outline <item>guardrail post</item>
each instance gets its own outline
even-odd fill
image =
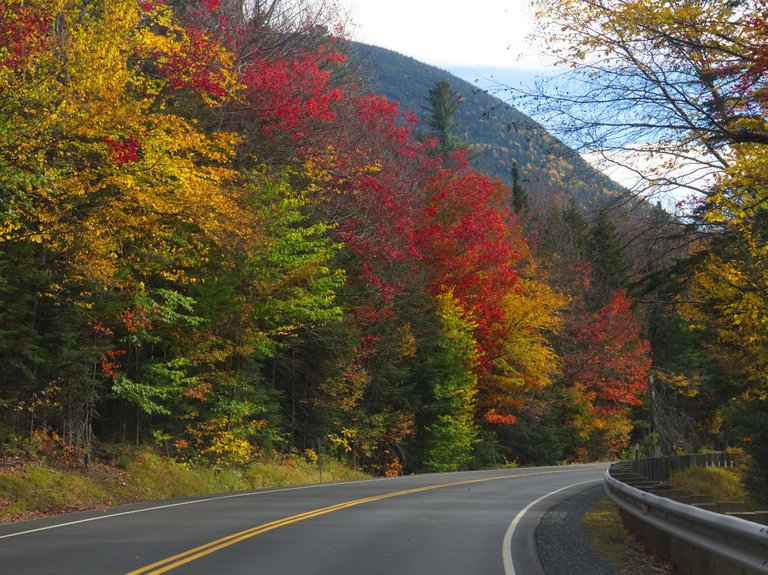
[[[676,538],[670,538],[671,555],[670,560],[673,566],[673,572],[682,575],[709,575],[701,571],[694,571],[693,568],[695,554],[693,548],[687,543]]]

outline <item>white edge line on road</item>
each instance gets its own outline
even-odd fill
[[[353,484],[358,483],[389,480],[391,478],[376,478],[363,480],[329,483],[325,483],[283,488],[252,492],[248,492],[217,496],[174,503],[97,516],[28,530],[12,533],[4,535],[0,535],[0,540],[33,533],[105,519],[183,506],[220,500],[244,497],[258,496],[259,495],[324,487]]]
[[[504,569],[505,575],[516,575],[511,552],[511,543],[514,532],[521,520],[530,509],[540,502],[549,497],[567,489],[578,486],[602,481],[602,479],[593,479],[589,480],[567,485],[542,496],[530,503],[517,514],[510,524],[503,538],[503,547],[502,552]]]
[[[369,482],[387,481],[397,478],[384,477],[377,478],[329,483],[322,483],[258,491],[254,491],[197,499],[127,511],[96,516],[84,519],[54,524],[49,526],[31,529],[8,534],[0,535],[0,540],[28,534],[100,520],[129,515],[201,503],[234,498],[256,496],[260,495],[309,489]],[[466,472],[447,472],[434,475],[449,475],[477,473],[474,471]]]
[[[302,490],[324,487],[346,485],[369,482],[388,481],[396,478],[383,477],[377,478],[329,483],[322,483],[275,489],[269,489],[261,491],[252,491],[191,500],[115,513],[96,516],[84,519],[54,524],[49,526],[31,529],[4,535],[0,535],[0,540],[23,535],[85,523],[117,517],[189,505],[227,499]],[[464,474],[477,473],[474,471],[466,472],[448,472],[434,475]]]

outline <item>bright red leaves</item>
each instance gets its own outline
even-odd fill
[[[264,133],[269,136],[289,133],[295,139],[301,139],[312,131],[313,123],[333,120],[335,116],[333,105],[343,99],[342,91],[331,79],[331,69],[345,60],[345,56],[332,49],[321,48],[314,52],[305,52],[284,60],[255,57],[243,72],[242,80],[245,87],[244,100],[247,112],[261,120]]]
[[[586,314],[582,322],[574,326],[572,336],[578,347],[569,359],[571,374],[575,383],[581,386],[599,403],[605,406],[620,405],[634,406],[640,404],[641,398],[648,390],[648,375],[651,364],[650,343],[642,337],[640,324],[635,318],[625,291],[618,291],[613,293],[609,302],[593,314]]]
[[[0,65],[16,70],[24,64],[25,60],[34,54],[44,50],[48,39],[52,15],[47,12],[21,6],[10,8],[0,4]]]
[[[113,139],[105,136],[102,140],[106,145],[108,150],[108,154],[111,161],[116,167],[121,168],[124,164],[136,162],[140,159],[140,144],[137,139],[130,137],[119,139]]]

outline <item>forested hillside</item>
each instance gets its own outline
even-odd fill
[[[275,454],[329,455],[378,474],[614,458],[630,449],[645,451],[723,447],[734,435],[725,402],[729,364],[703,351],[716,349],[701,298],[725,310],[732,293],[719,291],[695,265],[720,267],[706,247],[711,227],[677,220],[657,206],[634,218],[621,203],[600,201],[623,193],[530,120],[462,84],[391,53],[350,43],[335,12],[285,0],[264,6],[232,0],[0,0],[0,442],[6,454],[60,451],[71,461],[86,461],[116,443],[154,445],[172,458],[218,468],[244,466]],[[744,309],[737,319],[759,331],[760,319]],[[705,222],[722,223],[727,206]],[[741,280],[735,269],[727,285]]]
[[[571,199],[584,206],[597,206],[622,193],[621,187],[587,164],[578,153],[564,145],[532,119],[509,105],[450,73],[389,50],[364,44],[353,43],[350,54],[352,63],[360,68],[373,90],[401,103],[402,107],[413,111],[422,120],[427,91],[440,80],[448,81],[454,91],[462,97],[462,104],[456,115],[456,121],[465,140],[477,146],[472,166],[485,173],[501,178],[511,186],[513,165],[516,164],[529,193],[538,200],[565,206]]]

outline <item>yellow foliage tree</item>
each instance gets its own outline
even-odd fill
[[[212,89],[221,99],[233,94],[237,86],[228,53],[214,42],[179,26],[168,7],[156,8],[132,0],[86,3],[75,0],[9,2],[6,9],[39,13],[39,26],[47,32],[41,48],[14,67],[0,67],[0,95],[4,121],[0,136],[0,163],[14,174],[4,201],[4,217],[0,225],[1,240],[34,242],[65,259],[68,267],[66,281],[98,283],[99,287],[131,288],[131,278],[156,276],[175,281],[186,281],[196,258],[205,258],[205,242],[229,246],[249,233],[247,218],[233,193],[235,175],[228,167],[236,138],[231,134],[205,133],[175,109],[183,91],[213,104],[213,97],[174,68],[193,42],[205,43],[213,70]]]

